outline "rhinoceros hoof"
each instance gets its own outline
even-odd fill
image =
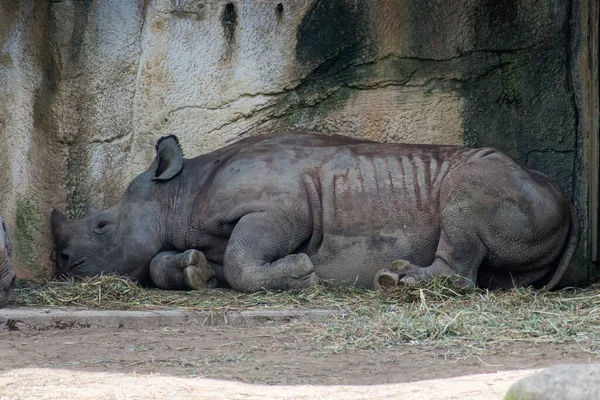
[[[278,265],[277,266],[286,268],[288,275],[284,287],[287,289],[304,289],[314,287],[319,283],[319,279],[315,272],[314,266],[310,258],[304,253],[299,253],[297,254],[290,254],[272,264],[272,266]]]
[[[313,272],[303,277],[296,277],[293,279],[289,280],[287,285],[287,289],[306,289],[311,288],[317,286],[320,281],[316,273]]]
[[[431,278],[424,272],[424,268],[418,267],[410,263],[409,261],[400,259],[393,262],[390,269],[399,275],[399,279],[398,284],[402,284],[412,286],[417,284],[421,281],[428,280]]]
[[[196,250],[187,250],[183,255],[183,262],[185,266],[184,269],[184,283],[191,289],[197,289],[212,288],[216,287],[217,282],[214,271],[207,261],[203,253]]]
[[[401,260],[395,260],[391,265],[389,269],[383,269],[377,272],[374,281],[374,287],[377,289],[392,288],[396,287],[400,284],[403,284],[411,286],[416,284],[423,279],[423,272],[419,269],[421,268],[413,266],[409,261],[400,259]]]
[[[407,273],[413,271],[414,268],[411,265],[409,261],[401,259],[392,262],[390,269],[390,270],[399,274],[400,275],[406,274]]]
[[[206,262],[205,256],[199,251],[194,249],[190,249],[181,254],[181,258],[180,259],[183,267],[192,266],[199,264],[202,260],[205,264]]]
[[[388,269],[382,269],[377,272],[374,281],[374,286],[376,290],[378,290],[396,287],[399,281],[400,277],[398,274]]]

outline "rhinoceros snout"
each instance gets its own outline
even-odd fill
[[[56,267],[55,271],[55,275],[59,277],[66,275],[72,268],[72,257],[70,252],[68,249],[56,251],[55,256]]]

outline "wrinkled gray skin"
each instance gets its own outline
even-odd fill
[[[4,307],[13,293],[14,285],[16,276],[12,269],[9,257],[10,255],[10,243],[3,219],[0,216],[0,308]]]
[[[159,288],[209,288],[219,282],[241,291],[311,287],[320,280],[371,287],[393,286],[402,281],[409,284],[441,276],[461,276],[467,286],[506,287],[532,284],[545,289],[554,287],[571,261],[579,237],[576,213],[565,195],[542,174],[521,165],[492,149],[473,149],[456,146],[383,144],[337,136],[295,132],[248,138],[211,153],[185,160],[174,135],[158,140],[156,157],[150,168],[132,181],[119,203],[104,211],[93,211],[81,220],[68,220],[56,209],[51,216],[59,275],[83,276],[116,273],[142,280],[151,279]]]

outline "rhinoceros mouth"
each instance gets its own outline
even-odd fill
[[[69,270],[72,271],[83,264],[87,261],[87,258],[85,257],[80,257],[74,260],[73,260],[69,266]]]

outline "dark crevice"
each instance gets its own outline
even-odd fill
[[[566,39],[566,50],[567,54],[566,59],[566,80],[570,97],[569,99],[571,103],[574,113],[574,119],[575,145],[574,150],[576,151],[579,147],[579,117],[580,119],[579,110],[577,104],[575,90],[572,78],[572,68],[573,70],[572,60],[573,56],[571,46],[573,38],[572,35],[572,30],[576,28],[572,22],[573,10],[573,4],[569,8],[565,31]],[[570,194],[571,199],[575,199],[577,188],[577,157],[573,157],[572,174],[572,191]]]
[[[238,19],[236,8],[234,4],[230,2],[226,4],[223,10],[221,18],[221,22],[223,29],[223,33],[225,37],[225,44],[226,48],[223,54],[222,59],[224,61],[228,61],[231,59],[232,51],[236,39],[235,35]]]
[[[235,5],[232,3],[227,3],[224,8],[222,16],[222,24],[227,43],[232,43],[234,35],[237,21],[237,17]]]

